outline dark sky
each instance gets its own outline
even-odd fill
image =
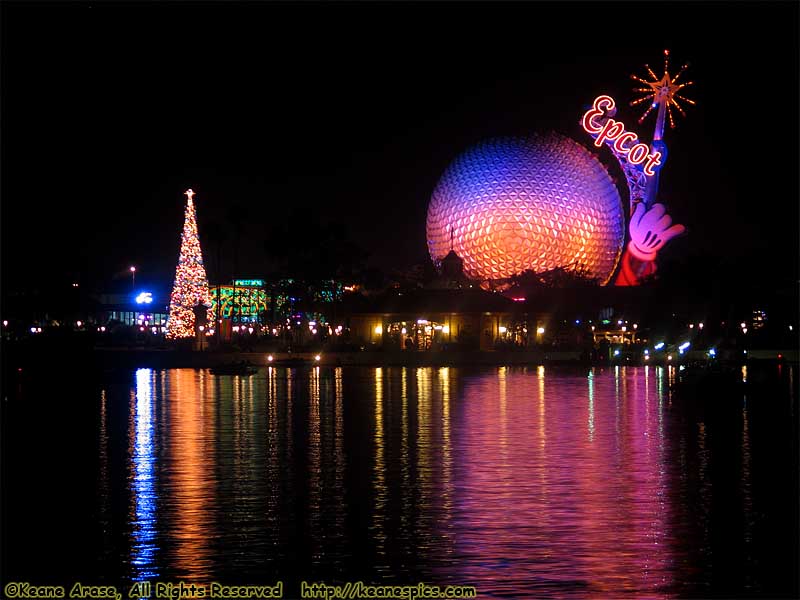
[[[490,3],[172,3],[2,3],[2,8],[2,273],[5,286],[43,278],[103,284],[127,276],[127,266],[136,263],[143,278],[171,279],[177,257],[185,188],[195,189],[202,239],[213,221],[225,224],[232,206],[246,218],[241,275],[261,275],[265,257],[263,242],[275,220],[288,220],[299,237],[307,220],[340,221],[379,266],[400,266],[426,258],[425,213],[430,194],[448,162],[470,145],[488,137],[554,129],[588,145],[590,140],[577,124],[587,105],[600,93],[611,93],[622,107],[617,117],[649,140],[654,121],[636,125],[629,74],[642,73],[644,62],[660,68],[663,48],[670,48],[676,65],[689,60],[696,86],[688,95],[699,103],[665,136],[671,152],[661,180],[661,199],[690,233],[666,249],[674,256],[763,258],[765,267],[797,277],[798,249],[798,3]]]

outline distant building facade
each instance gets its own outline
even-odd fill
[[[504,339],[514,321],[513,302],[501,296],[478,289],[455,290],[437,289],[408,294],[389,293],[373,301],[370,307],[352,312],[346,317],[351,340],[364,345],[411,351],[436,350],[454,346],[472,349],[491,350],[499,340]]]

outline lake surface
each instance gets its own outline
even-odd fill
[[[741,373],[748,386],[701,393],[671,393],[677,370],[657,367],[578,368],[265,368],[252,377],[216,376],[205,370],[138,370],[117,381],[92,381],[81,370],[24,377],[12,387],[3,405],[3,580],[65,585],[77,581],[125,586],[136,580],[265,584],[283,580],[285,597],[299,597],[300,581],[475,585],[481,598],[797,596],[798,471],[796,367],[767,365]]]

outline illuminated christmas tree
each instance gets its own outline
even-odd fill
[[[193,337],[194,333],[195,315],[192,309],[199,304],[209,305],[209,287],[203,262],[196,219],[196,212],[193,201],[194,192],[190,189],[184,193],[188,198],[185,211],[185,218],[182,235],[180,252],[173,289],[171,294],[166,337],[170,339]]]

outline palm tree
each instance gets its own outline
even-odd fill
[[[227,240],[227,234],[224,228],[217,222],[212,222],[206,229],[208,241],[211,245],[215,247],[216,261],[215,269],[216,289],[216,296],[217,300],[215,313],[213,316],[216,341],[219,345],[220,337],[220,320],[221,316],[220,311],[221,304],[220,287],[222,279],[221,262],[222,246]]]
[[[246,217],[246,211],[244,206],[238,203],[230,206],[227,215],[227,219],[233,228],[234,236],[233,295],[233,309],[238,311],[238,317],[237,324],[241,317],[241,308],[236,296],[236,279],[239,275],[239,252],[241,237]]]

